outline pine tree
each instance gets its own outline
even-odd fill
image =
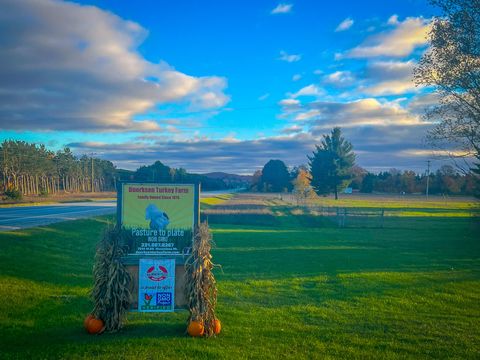
[[[324,135],[320,145],[316,145],[316,149],[311,157],[308,155],[311,180],[311,184],[318,195],[325,195],[333,192],[335,195],[335,199],[338,199],[338,193],[342,188],[346,186],[346,180],[351,179],[351,169],[355,161],[352,144],[342,137],[340,128],[337,127],[332,130],[331,135]]]

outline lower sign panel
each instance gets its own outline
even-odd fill
[[[143,312],[170,312],[174,311],[175,303],[174,297],[175,293],[175,259],[140,259],[139,264],[138,311]]]

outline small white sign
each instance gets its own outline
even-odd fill
[[[175,271],[175,259],[140,259],[139,268],[139,284],[138,311],[143,312],[174,312]]]

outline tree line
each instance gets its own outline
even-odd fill
[[[309,190],[313,190],[317,195],[326,195],[333,192],[336,200],[338,197],[338,193],[344,189],[348,184],[352,177],[352,171],[355,161],[355,157],[352,144],[342,136],[340,128],[337,127],[332,130],[331,134],[324,135],[322,140],[311,156],[307,156],[309,161],[308,166],[304,165],[294,168],[290,172],[284,162],[280,160],[271,160],[265,164],[262,170],[254,173],[252,183],[252,190],[263,192],[288,192],[293,190],[297,193],[313,193]]]
[[[334,128],[330,134],[324,136],[322,141],[315,149],[312,155],[308,156],[309,164],[289,169],[282,160],[271,160],[266,163],[262,170],[255,171],[251,186],[252,191],[265,192],[293,192],[297,197],[305,199],[317,195],[326,195],[332,192],[338,199],[338,193],[347,188],[364,193],[402,193],[409,194],[422,193],[452,195],[479,195],[479,179],[475,169],[467,173],[459,173],[451,165],[444,165],[436,171],[428,174],[418,174],[410,170],[402,171],[394,168],[377,174],[369,172],[359,166],[355,165],[355,157],[352,144],[342,137],[340,128]]]
[[[463,174],[456,171],[455,168],[449,165],[444,165],[436,171],[429,174],[418,174],[413,171],[409,170],[402,171],[394,168],[377,174],[370,173],[361,168],[355,169],[357,173],[350,184],[352,188],[364,193],[372,193],[374,192],[387,193],[426,194],[428,184],[428,193],[442,195],[477,195],[477,181],[475,175],[472,173]]]
[[[53,153],[42,144],[36,144],[23,141],[5,140],[0,147],[0,164],[2,171],[1,187],[5,193],[18,192],[18,195],[46,195],[61,192],[88,192],[113,190],[115,186],[115,166],[109,161],[87,156],[76,157],[68,147]]]
[[[246,186],[245,181],[232,179],[227,180],[189,173],[183,168],[172,168],[158,161],[150,165],[141,166],[135,171],[116,169],[112,162],[95,157],[84,155],[76,157],[68,147],[55,152],[48,149],[42,144],[29,143],[24,141],[5,140],[0,146],[0,164],[2,175],[0,182],[0,188],[7,197],[14,198],[19,198],[25,195],[31,195],[46,196],[50,194],[88,192],[116,191],[116,181],[139,181],[165,183],[202,183],[202,190],[219,190]]]
[[[232,188],[244,187],[249,185],[245,181],[237,180],[239,181],[231,180],[227,181],[220,178],[214,178],[199,174],[189,173],[185,168],[175,168],[167,166],[160,161],[157,161],[152,164],[139,167],[136,171],[121,170],[117,171],[119,180],[126,181],[139,181],[163,183],[200,183],[202,190],[208,191],[215,190],[222,190]]]

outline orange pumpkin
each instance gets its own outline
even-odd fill
[[[214,322],[214,334],[218,335],[221,331],[221,323],[219,319],[215,319]]]
[[[84,323],[84,328],[87,329],[89,321],[94,318],[93,314],[90,314],[85,318]]]
[[[196,321],[191,321],[187,329],[188,334],[193,337],[198,337],[203,335],[204,333],[204,328],[203,323]]]
[[[100,319],[98,319],[92,316],[92,318],[87,322],[86,323],[86,329],[88,333],[93,334],[97,334],[101,332],[104,327],[104,322]]]

